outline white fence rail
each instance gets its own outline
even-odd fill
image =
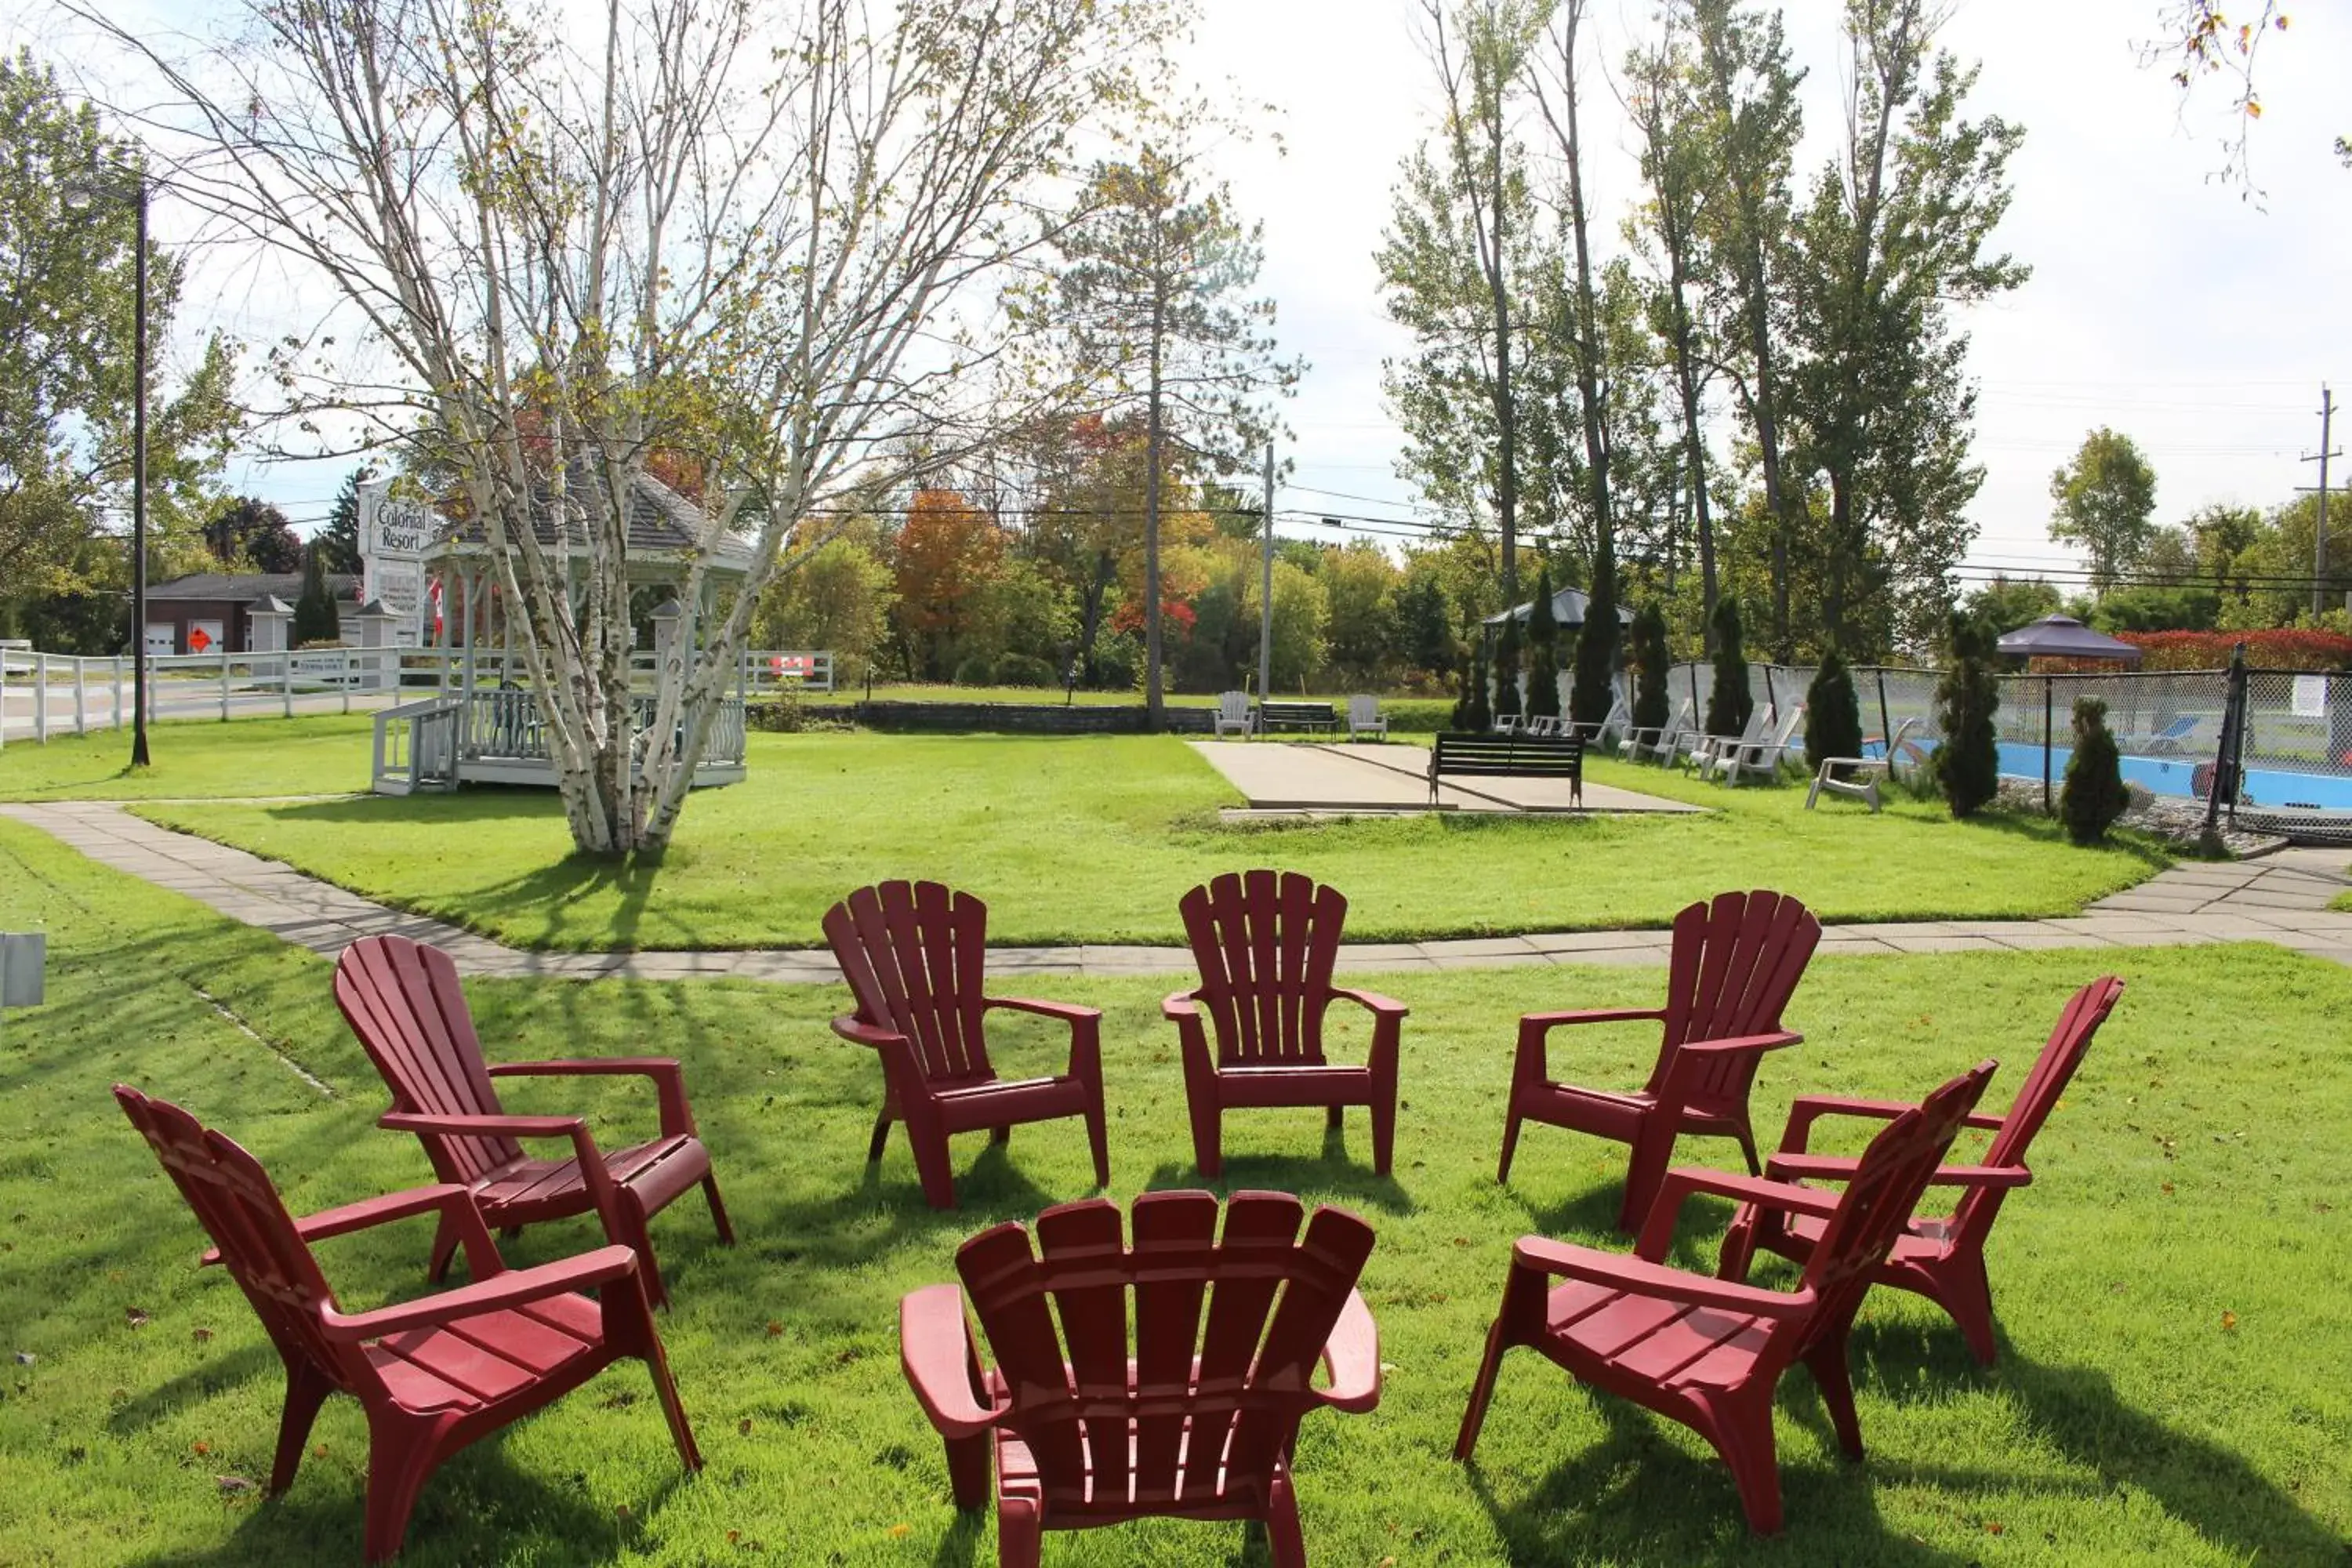
[[[526,682],[522,661],[494,651],[383,647],[148,656],[148,716],[150,721],[361,711],[464,689],[469,669],[475,689]],[[20,648],[0,648],[0,745],[129,725],[135,676],[130,656],[87,658]],[[789,689],[832,691],[835,661],[829,650],[746,650],[737,676],[740,693],[753,698]],[[648,649],[633,657],[633,685],[651,689],[656,657]]]

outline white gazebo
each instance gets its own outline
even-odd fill
[[[423,563],[435,609],[428,639],[444,652],[445,689],[435,697],[384,710],[376,718],[374,791],[399,795],[477,782],[554,787],[558,783],[535,693],[523,683],[523,658],[508,642],[505,617],[499,614],[495,553],[479,522],[451,523],[424,552]],[[658,479],[641,473],[631,489],[625,532],[625,571],[632,589],[668,590],[648,614],[656,645],[632,657],[639,728],[651,721],[656,673],[682,652],[674,647],[682,614],[677,598],[707,524],[701,510]],[[746,775],[744,742],[747,675],[739,670],[737,695],[721,701],[695,773],[695,787],[737,783]],[[576,594],[591,552],[575,526],[540,508],[533,522],[541,549],[562,563]],[[714,624],[721,593],[748,574],[751,552],[731,538],[721,543],[703,576],[699,626]]]

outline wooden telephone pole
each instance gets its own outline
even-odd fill
[[[2303,461],[2319,464],[2319,481],[2317,487],[2297,487],[2299,493],[2317,493],[2312,610],[2315,619],[2324,611],[2328,554],[2328,464],[2331,458],[2343,456],[2340,449],[2331,451],[2332,391],[2323,383],[2322,437],[2319,452],[2303,458]],[[2352,611],[2352,590],[2347,590],[2346,608]]]

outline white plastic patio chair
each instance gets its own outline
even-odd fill
[[[1678,748],[1683,735],[1692,727],[1693,705],[1690,700],[1685,699],[1668,723],[1659,727],[1626,727],[1620,743],[1619,753],[1622,761],[1638,762],[1647,755],[1671,762]]]
[[[1824,758],[1810,787],[1805,805],[1811,811],[1823,792],[1864,801],[1873,814],[1881,811],[1880,782],[1891,775],[1895,760],[1918,720],[1907,718],[1898,725],[1883,755],[1865,758]],[[1842,771],[1846,774],[1842,778],[1835,775]]]
[[[1710,767],[1702,768],[1702,776],[1736,786],[1746,777],[1752,776],[1768,781],[1778,778],[1781,758],[1792,749],[1792,738],[1804,719],[1805,704],[1799,702],[1790,705],[1768,737],[1746,743],[1713,758]]]
[[[1739,747],[1752,742],[1768,731],[1774,720],[1774,704],[1769,702],[1753,706],[1742,733],[1735,738],[1700,732],[1692,738],[1682,758],[1686,770],[1695,767],[1704,778],[1718,756],[1728,754]]]
[[[1227,691],[1220,695],[1218,712],[1213,721],[1214,735],[1221,739],[1230,732],[1248,736],[1254,728],[1249,695],[1242,691]]]
[[[1359,694],[1349,697],[1348,720],[1350,741],[1374,734],[1384,741],[1388,737],[1389,721],[1380,710],[1378,699],[1374,696]]]

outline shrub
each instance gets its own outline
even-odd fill
[[[1969,818],[1995,796],[1999,765],[1995,721],[2000,697],[1992,668],[1993,635],[1965,616],[1954,613],[1948,626],[1945,666],[1937,687],[1936,704],[1943,739],[1934,757],[1937,782],[1955,818]]]
[[[994,666],[988,658],[973,655],[961,659],[953,668],[952,684],[962,686],[984,687],[994,683]]]
[[[2074,843],[2085,846],[2100,843],[2128,804],[2121,775],[2117,748],[2105,722],[2106,702],[2094,697],[2080,697],[2074,701],[2073,747],[2059,803],[2059,813]]]
[[[1050,663],[1045,659],[1030,655],[1009,652],[998,658],[994,667],[995,684],[1024,688],[1055,688],[1061,685],[1060,677]]]
[[[1522,641],[1517,619],[1507,617],[1496,643],[1493,670],[1492,718],[1498,720],[1519,715],[1522,710],[1517,677],[1520,668]]]
[[[332,595],[325,584],[323,556],[315,547],[304,552],[303,584],[291,616],[290,643],[297,647],[338,643],[341,637],[339,614]]]
[[[1529,717],[1559,717],[1558,637],[1559,628],[1552,606],[1553,590],[1548,564],[1541,568],[1528,625],[1526,713]]]
[[[1599,724],[1607,719],[1614,701],[1613,679],[1621,629],[1613,564],[1598,560],[1584,623],[1579,635],[1570,700],[1571,715],[1580,723]]]
[[[1817,773],[1824,758],[1861,756],[1862,732],[1858,698],[1850,670],[1834,648],[1825,654],[1807,692],[1805,750],[1808,770]]]
[[[2331,672],[2352,663],[2352,636],[2311,627],[2289,627],[2242,632],[2212,631],[2118,632],[2119,639],[2142,648],[2144,671],[2227,668],[2235,644],[2244,642],[2248,665],[2252,668]]]
[[[845,710],[807,704],[798,691],[786,688],[773,696],[756,700],[746,705],[746,723],[751,730],[766,732],[795,733],[822,731],[845,731],[854,727],[839,715]]]
[[[1671,665],[1666,620],[1663,610],[1654,602],[1636,611],[1631,628],[1632,643],[1631,654],[1637,674],[1631,723],[1635,729],[1662,730],[1669,721],[1671,702],[1669,682]]]
[[[1753,697],[1749,688],[1748,666],[1744,655],[1740,618],[1736,600],[1727,594],[1718,601],[1712,623],[1716,637],[1712,689],[1706,706],[1705,728],[1710,735],[1737,737],[1744,732],[1753,711]]]
[[[1488,668],[1483,657],[1473,659],[1462,729],[1481,733],[1493,728],[1494,714],[1488,701]]]

